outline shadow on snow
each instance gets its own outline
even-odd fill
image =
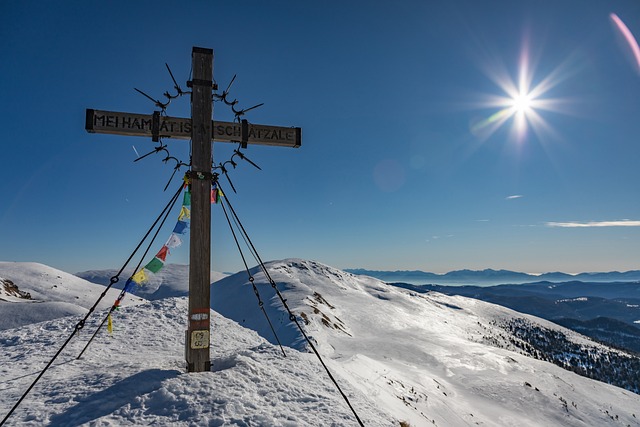
[[[133,400],[131,396],[140,396],[158,389],[164,381],[179,376],[182,372],[175,370],[150,369],[126,378],[99,392],[78,399],[78,403],[59,414],[53,415],[50,419],[51,425],[77,426],[110,414]]]

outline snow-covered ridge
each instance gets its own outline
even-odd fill
[[[605,426],[638,425],[640,395],[577,375],[549,362],[533,359],[523,340],[504,326],[517,319],[536,333],[543,330],[561,333],[579,348],[601,348],[579,335],[554,324],[481,301],[435,293],[420,294],[384,284],[373,278],[356,276],[313,261],[291,259],[267,263],[270,274],[367,426],[398,426],[402,420],[412,426]],[[82,361],[73,360],[97,321],[92,317],[80,339],[73,341],[64,362],[54,367],[47,383],[35,389],[13,421],[21,425],[64,424],[68,419],[78,420],[75,425],[146,425],[285,426],[316,425],[341,426],[356,425],[354,418],[312,355],[298,350],[306,347],[270,284],[258,269],[251,270],[266,310],[288,355],[284,358],[277,347],[263,339],[275,342],[246,274],[232,275],[212,285],[212,305],[224,315],[212,314],[212,372],[184,375],[184,337],[187,299],[171,298],[122,309],[114,314],[114,335],[100,334]],[[10,407],[25,388],[34,366],[43,366],[59,342],[73,329],[72,319],[60,319],[0,332],[0,377],[9,379],[0,383],[0,415]]]
[[[267,268],[294,312],[303,319],[306,331],[324,355],[340,362],[341,374],[362,390],[376,390],[375,404],[391,407],[414,425],[426,425],[434,421],[439,425],[470,425],[476,422],[492,425],[558,425],[554,401],[564,408],[561,398],[567,400],[568,390],[559,384],[558,377],[569,382],[571,389],[588,380],[531,357],[522,338],[509,333],[506,327],[509,320],[520,318],[542,330],[556,331],[578,348],[589,348],[593,354],[606,354],[611,350],[576,333],[547,321],[484,302],[463,297],[451,297],[436,293],[421,294],[389,286],[375,278],[353,275],[313,261],[291,259],[268,263]],[[240,273],[217,282],[212,288],[213,308],[272,341],[276,342],[259,308],[246,274]],[[306,344],[288,319],[287,314],[262,273],[254,269],[255,282],[281,343],[303,349]],[[584,408],[584,402],[604,408],[596,400],[583,396],[579,411],[562,409],[567,418],[562,425],[584,425],[571,417],[580,418],[593,410]],[[458,408],[457,416],[453,418],[440,411],[436,416],[433,411],[434,399],[445,407],[452,405]],[[549,408],[534,409],[521,402],[533,399],[539,401],[542,396],[529,393],[538,389]],[[462,407],[451,401],[451,396],[458,396],[466,402]],[[640,402],[638,395],[632,395],[631,399]],[[596,387],[608,387],[599,382]],[[496,421],[497,413],[502,421]],[[633,412],[628,412],[631,421]]]

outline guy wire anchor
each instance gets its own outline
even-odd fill
[[[164,191],[166,191],[173,178],[174,177],[176,172],[183,166],[190,166],[180,161],[175,157],[171,156],[168,155],[164,160],[163,158],[163,162],[167,163],[170,160],[175,160],[176,164],[169,180],[166,185],[164,189]]]

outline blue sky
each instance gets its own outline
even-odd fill
[[[250,122],[303,128],[301,149],[250,146],[245,153],[263,168],[262,172],[242,163],[231,175],[239,194],[228,195],[265,260],[293,257],[313,259],[341,268],[418,269],[440,273],[456,269],[502,268],[536,273],[639,269],[640,237],[640,72],[630,46],[610,17],[614,12],[635,36],[640,36],[640,3],[636,1],[428,1],[228,2],[28,1],[0,3],[0,69],[3,165],[0,169],[0,260],[37,261],[71,272],[120,266],[171,195],[162,191],[174,167],[157,155],[136,163],[134,148],[142,154],[154,148],[148,139],[85,133],[85,108],[152,114],[153,105],[133,90],[134,86],[158,98],[173,85],[163,64],[168,63],[182,88],[189,75],[193,45],[215,49],[214,77],[222,89],[237,74],[231,93],[241,107],[266,104],[246,115]],[[539,87],[525,114],[526,129],[516,114],[497,127],[500,108],[493,100],[507,95],[499,83],[512,79],[517,87],[524,68],[529,90]],[[218,207],[213,208],[212,269],[237,272],[242,266]],[[166,111],[172,116],[189,117],[189,99],[175,100]],[[188,142],[167,140],[171,154],[188,162]],[[227,160],[234,146],[215,143],[215,160]],[[227,107],[215,103],[214,118],[230,121],[234,118]],[[167,260],[187,263],[187,247],[181,247]],[[158,238],[163,241],[171,233],[170,226]]]

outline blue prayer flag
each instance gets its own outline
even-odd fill
[[[177,221],[176,225],[173,231],[173,233],[178,234],[185,234],[189,228],[189,224],[185,221]]]

